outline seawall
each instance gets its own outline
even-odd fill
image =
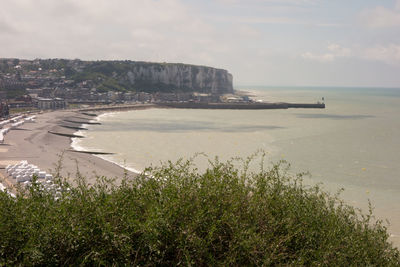
[[[186,102],[172,102],[170,103],[142,104],[125,105],[109,106],[103,106],[88,108],[78,110],[81,112],[116,111],[139,110],[143,109],[156,108],[170,108],[193,109],[237,109],[246,110],[269,109],[277,109],[300,108],[304,108],[325,109],[325,103],[286,103],[282,102],[276,103],[208,103]]]
[[[159,103],[158,106],[165,107],[176,108],[199,109],[245,109],[249,110],[262,109],[278,109],[299,108],[310,108],[325,109],[325,103],[317,103],[313,104],[307,103],[286,103],[282,102],[278,103],[203,103],[185,102],[183,103]]]

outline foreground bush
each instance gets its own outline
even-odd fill
[[[58,199],[34,185],[30,190],[13,198],[4,193],[0,193],[0,265],[134,265],[212,265],[274,265],[391,266],[400,264],[399,251],[388,244],[388,234],[381,222],[375,222],[371,214],[362,215],[343,203],[336,197],[326,194],[317,187],[307,187],[302,184],[301,177],[291,177],[280,164],[256,173],[246,173],[246,169],[238,170],[230,163],[220,163],[216,160],[202,175],[191,168],[190,162],[171,163],[159,168],[147,170],[147,174],[130,181],[125,180],[117,186],[103,178],[95,186],[89,187],[81,179],[78,186],[66,191]]]

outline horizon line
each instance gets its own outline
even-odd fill
[[[356,89],[400,89],[400,85],[399,87],[385,86],[344,86],[320,85],[233,85],[234,89],[238,87],[254,87],[281,88],[327,88],[334,89],[332,88],[343,89],[349,88]]]

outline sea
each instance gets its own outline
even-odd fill
[[[147,109],[103,114],[97,118],[102,125],[85,125],[90,130],[78,132],[86,138],[73,140],[73,148],[83,150],[111,152],[116,154],[101,157],[139,173],[149,166],[157,166],[165,162],[193,158],[200,171],[208,167],[209,161],[217,157],[221,162],[237,157],[246,158],[260,151],[266,152],[265,167],[283,160],[291,163],[291,173],[309,172],[304,183],[317,184],[333,194],[344,188],[340,196],[348,203],[367,212],[370,200],[376,216],[387,224],[393,243],[400,247],[400,89],[396,88],[279,87],[248,86],[235,89],[248,92],[255,101],[306,103],[326,102],[326,109],[249,110]],[[255,157],[254,168],[258,167],[260,158]]]

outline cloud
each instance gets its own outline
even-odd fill
[[[91,59],[125,59],[155,61],[184,62],[216,65],[212,50],[220,51],[225,49],[219,41],[219,34],[215,31],[214,26],[196,14],[192,7],[187,5],[182,0],[118,0],[114,1],[104,0],[2,0],[2,7],[0,11],[0,57],[21,57],[26,58],[47,57],[57,57]]]
[[[250,26],[246,25],[239,25],[237,28],[237,33],[244,37],[258,38],[259,37],[262,35],[260,31]]]
[[[236,4],[240,3],[240,0],[216,0],[216,2],[223,4],[229,5]]]
[[[39,58],[78,58],[90,60],[104,59],[108,60],[123,59],[162,62],[178,62],[205,65],[228,69],[234,76],[234,82],[268,84],[311,84],[318,80],[320,84],[338,83],[329,76],[324,76],[324,67],[333,69],[341,64],[345,58],[347,63],[359,62],[361,67],[365,66],[367,75],[352,76],[353,82],[359,78],[362,83],[366,83],[364,77],[376,77],[375,84],[393,84],[398,81],[398,62],[398,49],[400,42],[394,33],[388,37],[379,35],[379,44],[367,48],[350,43],[355,29],[353,24],[339,29],[340,23],[348,21],[343,17],[356,8],[351,4],[347,6],[329,3],[325,0],[212,0],[208,1],[178,0],[1,0],[0,17],[0,57]],[[373,39],[362,31],[355,37],[360,43],[365,44]],[[400,9],[400,0],[396,8],[383,9],[396,17]],[[343,65],[337,71],[347,74],[352,71],[359,72],[358,68],[344,70]],[[370,75],[381,71],[383,78]],[[383,70],[380,62],[384,62],[388,67]],[[337,40],[329,45],[325,40]],[[318,46],[322,49],[310,49]]]
[[[315,54],[310,52],[306,52],[301,55],[301,56],[305,59],[322,62],[332,62],[335,60],[335,56],[334,55],[329,53],[323,54]]]
[[[334,43],[327,46],[326,51],[327,52],[321,53],[305,52],[300,56],[304,59],[321,62],[333,62],[338,59],[343,58],[347,58],[360,59],[366,61],[371,61],[380,62],[391,65],[400,65],[400,44],[377,45],[368,47],[357,46],[353,49],[347,48]]]
[[[351,55],[351,49],[343,47],[337,44],[331,43],[333,44],[328,45],[327,49],[336,57],[347,57]]]
[[[388,44],[390,45],[381,45],[368,48],[364,49],[361,55],[361,57],[367,60],[378,61],[394,65],[399,65],[400,63],[400,45],[392,44]]]
[[[324,53],[318,53],[306,52],[301,55],[302,58],[309,60],[323,62],[332,62],[339,58],[351,57],[352,52],[350,48],[346,48],[334,43],[328,45],[326,49],[328,51]]]
[[[211,18],[213,21],[230,23],[234,22],[239,24],[260,25],[266,24],[275,25],[297,25],[312,26],[328,28],[337,27],[342,27],[344,24],[336,23],[326,23],[322,22],[296,18],[287,16],[233,16],[226,15],[222,16],[214,17]]]
[[[375,29],[378,28],[385,28],[400,27],[400,0],[398,0],[395,5],[393,9],[386,8],[382,6],[379,6],[372,9],[368,9],[364,10],[360,13],[359,18],[362,24],[369,28]]]
[[[288,5],[311,5],[315,4],[320,1],[318,0],[214,0],[217,2],[225,4],[269,4]]]
[[[270,16],[272,17],[236,17],[238,18],[232,17],[226,17],[222,19],[233,21],[236,21],[237,23],[254,24],[291,24],[296,25],[303,24],[307,24],[306,22],[296,19],[288,17],[274,17]]]
[[[17,30],[11,25],[13,24],[8,23],[8,22],[1,18],[0,19],[0,32],[9,34],[13,34],[17,32]]]

